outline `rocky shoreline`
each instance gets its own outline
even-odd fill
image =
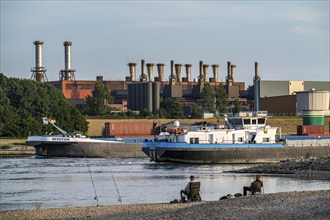
[[[64,219],[88,219],[95,220],[118,219],[152,219],[156,220],[169,219],[247,219],[330,219],[330,184],[329,189],[316,191],[286,192],[256,195],[216,201],[207,201],[192,203],[178,203],[172,204],[168,203],[123,205],[91,207],[59,208],[32,210],[6,211],[0,213],[2,220],[17,219],[32,220],[51,219],[55,220]],[[323,177],[328,181],[330,180],[330,155],[325,157],[294,160],[286,160],[271,164],[265,164],[246,169],[230,171],[228,172],[251,173],[259,173],[275,175],[307,176],[311,179]]]
[[[265,174],[284,175],[288,175],[295,177],[304,178],[304,177],[313,179],[330,180],[330,156],[328,155],[321,157],[316,157],[296,159],[291,159],[280,161],[275,163],[258,165],[250,168],[242,169],[238,170],[224,171],[231,173],[254,173]]]

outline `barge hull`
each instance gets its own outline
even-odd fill
[[[142,143],[125,143],[119,142],[117,143],[113,142],[95,143],[81,142],[71,143],[61,143],[41,143],[34,146],[36,150],[36,155],[40,156],[55,157],[80,157],[103,158],[126,158],[143,157],[147,156],[142,152],[141,147],[142,149]]]

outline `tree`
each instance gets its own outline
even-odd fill
[[[161,118],[165,118],[178,119],[184,118],[184,114],[182,105],[174,98],[169,97],[165,97],[161,100],[159,113]]]
[[[69,103],[60,90],[49,84],[36,82],[31,80],[12,78],[7,78],[4,74],[0,73],[0,136],[5,137],[25,137],[31,134],[39,134],[44,133],[50,127],[43,126],[42,117],[47,117],[56,119],[58,126],[67,131],[70,132],[78,130],[84,133],[88,130],[87,122],[80,112],[73,106]]]
[[[201,97],[203,101],[203,107],[207,109],[211,112],[214,113],[215,111],[215,92],[214,90],[209,83],[204,83],[204,85],[201,93]]]
[[[113,99],[113,98],[110,94],[106,85],[102,84],[96,84],[93,91],[92,92],[92,96],[87,96],[86,101],[85,108],[83,108],[85,114],[93,116],[104,115],[110,114],[110,109],[108,105],[108,104],[112,103]]]
[[[195,119],[200,118],[201,118],[201,110],[200,106],[196,103],[192,103],[191,106],[191,116],[190,114],[191,118]]]
[[[216,100],[215,104],[216,108],[219,112],[219,113],[223,113],[227,112],[228,100],[228,95],[226,90],[224,86],[220,84],[216,89],[215,94]]]
[[[233,105],[234,103],[234,105],[233,113],[236,114],[234,113],[238,113],[242,110],[242,106],[241,103],[237,97],[234,101]]]

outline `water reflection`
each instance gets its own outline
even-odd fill
[[[140,159],[112,159],[54,158],[45,159],[32,157],[25,158],[1,158],[1,183],[0,192],[1,198],[0,211],[8,210],[79,206],[91,206],[96,205],[95,196],[89,172],[90,168],[100,205],[120,205],[119,196],[122,200],[123,204],[142,203],[168,202],[179,197],[180,190],[185,187],[191,174],[195,175],[202,183],[201,194],[203,200],[218,200],[221,196],[238,192],[242,193],[242,187],[251,183],[254,179],[254,174],[244,174],[222,173],[224,171],[249,167],[251,165],[198,165],[176,164],[158,164],[151,162],[146,158]],[[289,191],[295,191],[329,189],[329,181],[301,179],[270,175],[263,175],[264,187],[264,192],[269,193]],[[118,195],[113,178],[114,177],[119,191]]]

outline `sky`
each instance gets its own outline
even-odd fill
[[[262,80],[330,81],[329,8],[329,0],[292,1],[183,1],[139,1],[135,0],[127,1],[58,0],[54,1],[0,0],[1,44],[1,52],[0,71],[9,77],[31,78],[31,68],[35,66],[35,46],[33,42],[37,40],[43,40],[43,64],[49,81],[59,80],[59,71],[64,69],[64,41],[72,41],[71,54],[71,68],[76,69],[75,78],[79,80],[94,80],[101,74],[105,80],[124,80],[129,74],[128,63],[133,62],[137,63],[137,75],[141,75],[141,58],[147,63],[165,63],[165,79],[169,79],[171,59],[180,64],[192,64],[192,77],[196,79],[199,74],[199,60],[208,65],[219,64],[219,81],[225,81],[227,73],[227,60],[236,65],[234,81],[241,82],[251,85],[254,77],[254,62],[259,62],[259,73]],[[185,76],[185,68],[182,68],[181,76]],[[154,77],[158,72],[154,67]],[[209,77],[213,70],[209,67]]]

